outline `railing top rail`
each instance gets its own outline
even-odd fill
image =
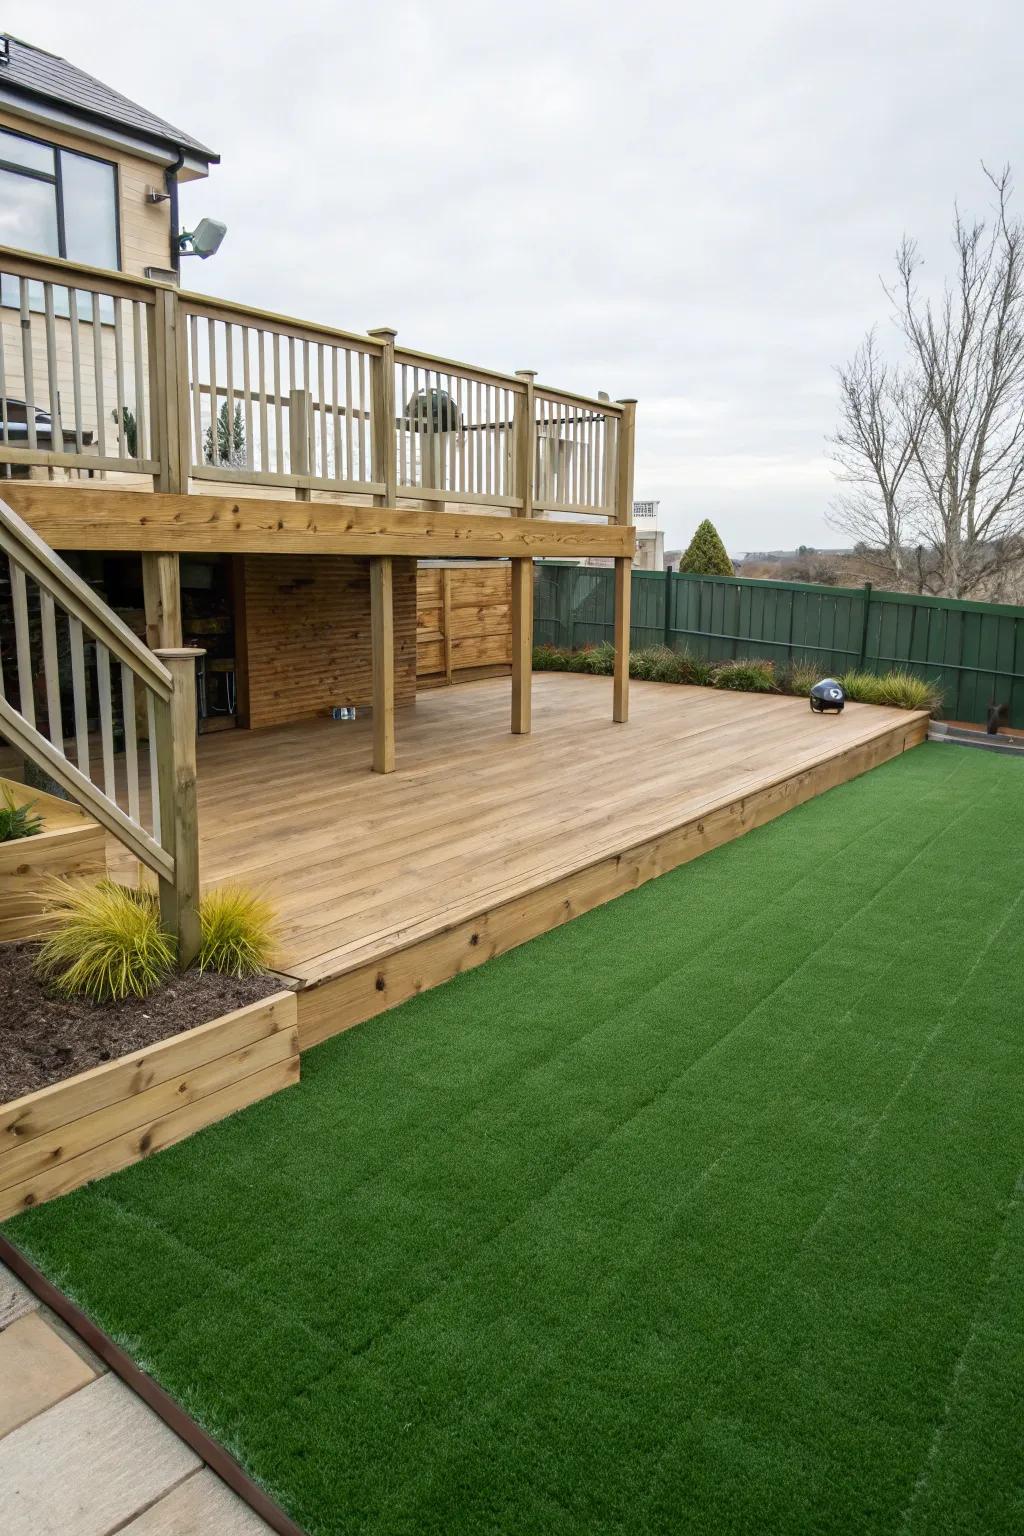
[[[409,365],[480,380],[487,383],[494,383],[515,393],[524,393],[526,386],[523,380],[514,375],[472,364],[434,355],[421,350],[395,345],[395,363]]]
[[[355,347],[373,356],[380,356],[384,348],[381,342],[369,336],[248,306],[238,302],[211,295],[185,290],[176,290],[179,299],[187,311],[203,317],[224,319],[237,324],[277,331],[285,335],[294,335],[300,339],[305,335],[311,340],[321,340]]]
[[[105,296],[121,296],[152,304],[157,290],[167,286],[145,278],[137,278],[109,270],[0,245],[0,267],[12,276],[23,276],[43,282],[49,282]]]
[[[66,610],[78,619],[121,660],[126,662],[163,700],[170,697],[172,685],[171,673],[118,617],[101,601],[87,584],[37,535],[33,528],[15,513],[6,502],[0,499],[0,546],[36,580],[49,590]]]
[[[611,416],[622,416],[622,406],[617,402],[575,393],[552,386],[545,385],[538,382],[535,386],[535,395],[542,400],[550,400],[571,405],[581,405]]]

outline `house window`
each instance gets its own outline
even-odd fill
[[[112,163],[0,129],[0,244],[109,269],[120,268],[116,170]]]

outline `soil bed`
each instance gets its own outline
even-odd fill
[[[280,990],[280,980],[269,975],[240,979],[192,970],[175,976],[145,999],[103,1004],[61,998],[43,984],[34,972],[33,962],[40,945],[28,941],[0,945],[0,1103],[4,1103],[210,1021]]]

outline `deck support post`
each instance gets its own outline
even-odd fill
[[[147,645],[154,650],[161,648],[179,648],[183,645],[179,555],[173,553],[142,553],[142,566]]]
[[[620,723],[628,722],[632,558],[615,558],[614,618],[614,636],[613,721]],[[615,468],[615,522],[623,526],[631,526],[633,519],[633,487],[634,477],[636,400],[625,399],[618,402],[621,407]]]
[[[511,729],[513,734],[529,734],[531,730],[533,621],[533,561],[528,558],[514,558],[511,563],[512,690],[512,710]]]
[[[205,653],[191,648],[161,648],[155,653],[172,674],[172,690],[169,700],[155,700],[160,812],[160,843],[174,859],[173,880],[159,880],[160,914],[165,927],[177,940],[179,968],[185,969],[197,955],[201,941],[199,910],[200,893],[196,745],[196,659]]]
[[[388,555],[370,557],[371,632],[373,693],[373,771],[384,774],[393,772],[395,765],[393,564],[393,557]]]

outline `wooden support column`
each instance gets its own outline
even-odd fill
[[[380,773],[391,773],[395,766],[393,560],[391,555],[372,556],[370,562],[372,670],[373,688],[373,771]]]
[[[615,571],[613,720],[620,723],[628,722],[632,559],[628,558],[615,558]],[[636,401],[632,399],[618,401],[620,409],[616,467],[616,523],[625,526],[632,525],[635,445],[635,421]]]
[[[511,573],[512,683],[511,730],[513,734],[530,734],[532,727],[533,559],[513,558]],[[523,391],[516,396],[513,430],[513,494],[522,498],[522,506],[516,510],[516,517],[532,519],[534,514],[534,463],[536,451],[536,413],[534,388],[535,370],[517,370],[516,377],[523,383]]]
[[[180,648],[183,644],[179,556],[174,553],[151,553],[143,552],[142,564],[147,646],[154,650],[160,647]]]
[[[160,880],[159,893],[161,916],[165,927],[177,938],[179,967],[186,968],[197,955],[202,940],[198,908],[200,894],[196,746],[196,660],[205,653],[191,648],[162,648],[156,652],[172,674],[172,692],[169,701],[155,700],[155,717],[160,808],[160,843],[174,859],[174,880]]]
[[[529,734],[531,730],[532,714],[533,584],[533,561],[525,558],[514,558],[511,563],[512,683],[512,714],[511,729],[513,734]]]
[[[395,388],[395,349],[396,329],[381,327],[368,331],[369,335],[381,344],[381,356],[371,359],[371,458],[373,479],[383,485],[383,492],[374,495],[374,504],[395,507],[397,500],[397,442]]]

